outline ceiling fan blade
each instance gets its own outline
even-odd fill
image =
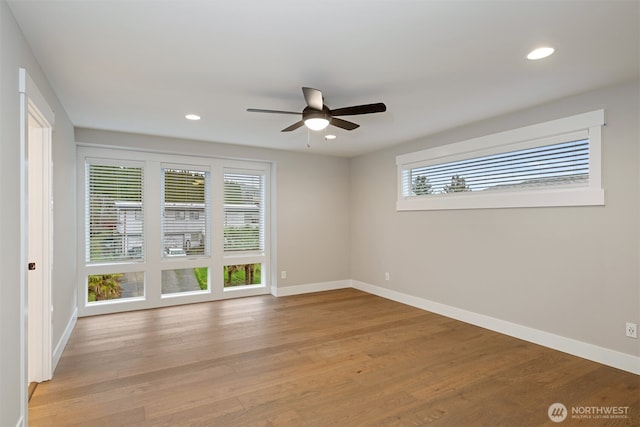
[[[332,117],[330,123],[332,125],[350,131],[355,129],[359,127],[359,125],[355,123],[334,117]]]
[[[386,105],[383,103],[373,103],[375,104],[370,104],[354,106],[335,109],[330,111],[332,116],[338,116],[357,115],[374,113],[385,112],[386,110]]]
[[[282,130],[281,132],[289,132],[297,129],[304,125],[304,121],[300,120],[302,121],[297,122]]]
[[[313,88],[303,87],[302,89],[307,105],[312,108],[316,110],[323,111],[323,97],[321,91]]]
[[[285,114],[292,114],[299,115],[302,113],[298,112],[294,112],[277,110],[268,110],[262,109],[248,108],[247,111],[250,112],[266,113]]]

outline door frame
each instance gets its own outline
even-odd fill
[[[21,272],[20,276],[21,292],[21,323],[20,327],[21,345],[21,367],[23,396],[27,396],[26,388],[30,379],[39,382],[51,379],[53,371],[52,361],[53,357],[52,346],[52,297],[51,288],[52,278],[53,234],[52,202],[53,198],[52,183],[52,135],[55,117],[53,112],[26,70],[20,67],[19,72],[20,115],[20,154],[21,222],[20,231],[21,235],[20,244]],[[37,290],[38,294],[36,299],[30,303],[29,292],[29,273],[28,269],[29,257],[29,145],[36,147],[42,156],[40,180],[42,189],[39,201],[42,207],[41,227],[42,231],[42,242],[41,264],[36,267],[41,279]],[[40,131],[34,135],[29,132],[29,117],[37,124]],[[29,342],[35,343],[35,348],[30,348]],[[24,403],[25,416],[27,404]],[[30,361],[30,354],[35,357]]]

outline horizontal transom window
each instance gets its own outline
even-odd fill
[[[399,184],[397,210],[488,208],[540,206],[593,205],[605,203],[600,180],[601,127],[605,113],[601,110],[571,117],[414,153],[398,156],[397,160]]]
[[[588,185],[589,167],[589,139],[583,139],[578,141],[574,141],[464,160],[444,163],[406,170],[403,179],[403,194],[407,197],[458,192],[512,189],[566,185]]]

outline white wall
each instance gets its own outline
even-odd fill
[[[185,140],[107,131],[78,128],[74,131],[77,143],[96,144],[111,147],[122,147],[145,150],[157,150],[165,152],[228,158],[256,160],[274,162],[276,166],[277,246],[277,271],[287,270],[287,278],[278,280],[278,288],[344,280],[349,278],[349,159],[342,158],[207,142]]]
[[[0,0],[0,201],[0,303],[0,426],[15,426],[20,420],[20,410],[23,397],[19,391],[22,386],[19,326],[20,322],[20,269],[24,267],[20,265],[20,189],[19,185],[20,155],[18,71],[21,67],[26,69],[55,113],[56,121],[53,137],[54,184],[54,234],[55,238],[53,276],[53,346],[59,342],[75,308],[75,185],[75,150],[72,126],[63,109],[53,93],[30,50],[5,1]]]
[[[630,355],[640,356],[639,341],[624,337],[625,321],[640,322],[639,229],[640,216],[639,137],[639,84],[635,82],[604,89],[398,145],[393,148],[351,159],[351,273],[354,280],[524,326]],[[396,155],[468,139],[601,108],[605,109],[607,126],[603,128],[603,183],[606,193],[606,207],[537,208],[398,212],[395,208],[396,194]],[[387,270],[392,278],[389,282],[383,279]]]

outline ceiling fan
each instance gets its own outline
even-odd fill
[[[345,116],[377,113],[386,111],[386,105],[383,103],[378,103],[354,106],[335,109],[329,109],[324,103],[324,99],[321,91],[313,88],[303,87],[302,89],[307,105],[302,112],[297,112],[248,108],[248,112],[302,115],[302,120],[295,123],[282,130],[282,132],[289,132],[297,129],[304,125],[313,130],[322,130],[330,124],[337,127],[350,131],[359,127],[358,124],[338,118],[337,116]]]

